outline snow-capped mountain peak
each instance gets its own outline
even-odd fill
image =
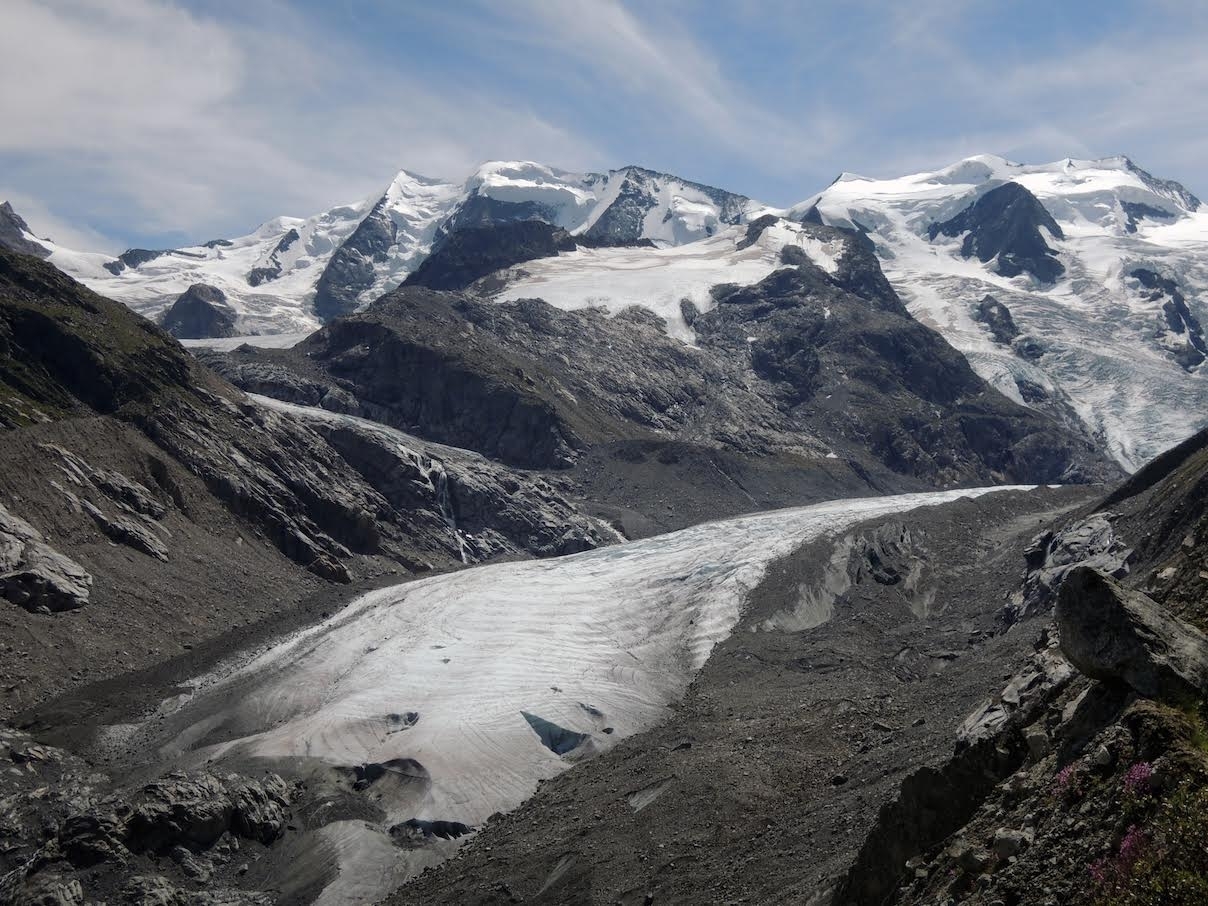
[[[96,290],[156,319],[196,284],[217,289],[235,316],[235,333],[299,333],[365,305],[401,283],[452,233],[467,228],[535,218],[563,229],[585,250],[631,246],[525,267],[531,277],[513,280],[511,291],[560,296],[558,304],[574,307],[606,295],[615,306],[635,301],[670,313],[668,323],[691,338],[674,313],[681,298],[701,298],[709,279],[732,280],[739,259],[755,273],[777,266],[776,249],[740,249],[742,227],[764,214],[859,231],[873,243],[888,277],[916,318],[940,331],[996,387],[1017,401],[1084,424],[1130,469],[1191,433],[1208,409],[1208,341],[1203,330],[1208,292],[1208,212],[1185,186],[1153,176],[1126,156],[1026,164],[983,153],[931,171],[884,179],[844,172],[823,191],[786,210],[774,210],[740,195],[634,165],[602,173],[576,173],[530,161],[487,161],[461,182],[433,179],[400,169],[379,194],[305,218],[277,217],[243,237],[166,250],[132,249],[118,257],[74,251],[31,235],[10,210],[3,220],[13,240],[36,242],[53,263]]]
[[[991,384],[1018,401],[1085,422],[1124,466],[1132,468],[1199,428],[1208,409],[1208,375],[1202,374],[1204,298],[1208,290],[1208,215],[1197,198],[1179,183],[1155,177],[1123,155],[1090,161],[1070,158],[1043,164],[1020,164],[995,155],[976,155],[935,171],[879,180],[845,173],[822,192],[791,208],[788,215],[865,231],[876,247],[887,275],[915,316],[940,331]],[[1008,312],[1019,334],[1007,342],[993,336],[979,311],[986,298]]]
[[[239,333],[296,333],[314,329],[321,321],[356,310],[402,282],[446,235],[460,228],[521,219],[541,219],[598,244],[650,243],[672,247],[711,236],[728,226],[742,223],[764,208],[743,196],[631,165],[608,173],[576,173],[529,161],[490,161],[461,182],[429,178],[401,168],[382,191],[361,201],[341,204],[307,218],[276,216],[244,236],[175,249],[132,249],[118,257],[76,251],[47,242],[42,243],[55,264],[94,289],[126,303],[147,317],[158,318],[189,288],[201,283],[221,292],[237,315]],[[13,226],[13,243],[25,234]]]

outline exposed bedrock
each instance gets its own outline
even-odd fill
[[[88,604],[93,579],[78,563],[54,549],[35,528],[0,504],[0,593],[5,599],[30,611],[55,612],[75,609]]]
[[[930,225],[928,236],[934,240],[939,234],[954,237],[965,234],[960,253],[966,258],[976,256],[982,263],[995,260],[998,273],[1009,278],[1027,272],[1044,284],[1055,282],[1064,272],[1065,268],[1040,232],[1043,227],[1052,238],[1065,238],[1062,229],[1034,195],[1017,182],[1006,182],[982,195],[966,209],[947,221]]]
[[[1066,576],[1058,598],[1056,617],[1063,653],[1085,675],[1106,682],[1125,683],[1142,696],[1190,706],[1202,700],[1208,689],[1208,637],[1191,625],[1164,612],[1161,606],[1143,593],[1125,587],[1090,567],[1078,566]]]
[[[202,283],[192,285],[178,297],[164,315],[161,323],[163,328],[174,337],[185,339],[229,337],[235,335],[236,313],[227,302],[225,294],[218,288]]]

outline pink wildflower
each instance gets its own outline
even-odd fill
[[[1150,790],[1150,783],[1153,772],[1153,766],[1147,762],[1139,762],[1132,765],[1125,774],[1123,784],[1125,792],[1130,795],[1146,795]]]

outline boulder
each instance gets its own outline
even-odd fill
[[[1208,638],[1195,627],[1164,612],[1159,604],[1140,592],[1128,589],[1092,568],[1080,566],[1068,572],[1058,598],[1056,615],[1063,653],[1085,675],[1107,682],[1125,683],[1143,697],[1181,703],[1199,701],[1208,689]]]
[[[125,863],[129,854],[123,842],[126,827],[114,811],[102,808],[69,816],[58,833],[59,848],[70,863],[80,869],[104,862]]]
[[[255,781],[232,774],[226,781],[234,808],[232,829],[241,836],[267,844],[281,835],[286,825],[289,790],[283,779],[274,774],[269,774],[263,780]]]
[[[0,596],[32,612],[44,607],[53,612],[76,609],[88,604],[93,578],[79,564],[50,547],[40,533],[26,521],[10,513],[4,506],[0,504]]]
[[[136,796],[129,824],[129,833],[132,849],[166,852],[179,842],[207,848],[218,840],[231,826],[235,808],[226,790],[218,779],[208,774],[188,775],[181,773],[173,773],[146,786]]]
[[[1026,573],[1022,587],[1003,609],[1002,616],[1008,624],[1049,611],[1055,604],[1057,592],[1066,576],[1074,567],[1081,565],[1091,567],[1115,578],[1122,578],[1129,573],[1133,550],[1125,545],[1115,534],[1112,524],[1113,514],[1100,512],[1057,531],[1047,530],[1034,538],[1025,553]]]
[[[993,851],[1001,859],[1006,859],[1021,852],[1027,842],[1024,832],[1007,828],[999,828],[995,833],[993,840]]]

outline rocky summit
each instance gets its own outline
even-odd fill
[[[1072,27],[1079,16],[950,8],[908,26],[838,8],[810,18],[809,36],[772,7],[653,11],[629,2],[445,8],[399,19],[365,4],[353,17],[286,2],[235,14],[151,1],[16,9],[4,20],[10,84],[0,156],[13,202],[0,203],[0,906],[259,906],[799,904],[809,906],[1197,906],[1208,899],[1208,214],[1189,188],[1121,156],[1022,163],[989,153],[898,176],[894,165],[986,135],[1059,154],[1117,137],[1165,169],[1192,161],[1173,120],[1195,122],[1195,15],[1150,9],[1117,44],[1114,14]],[[881,175],[827,177],[840,156]],[[523,159],[557,148],[576,168]],[[650,166],[607,160],[626,146]]]

